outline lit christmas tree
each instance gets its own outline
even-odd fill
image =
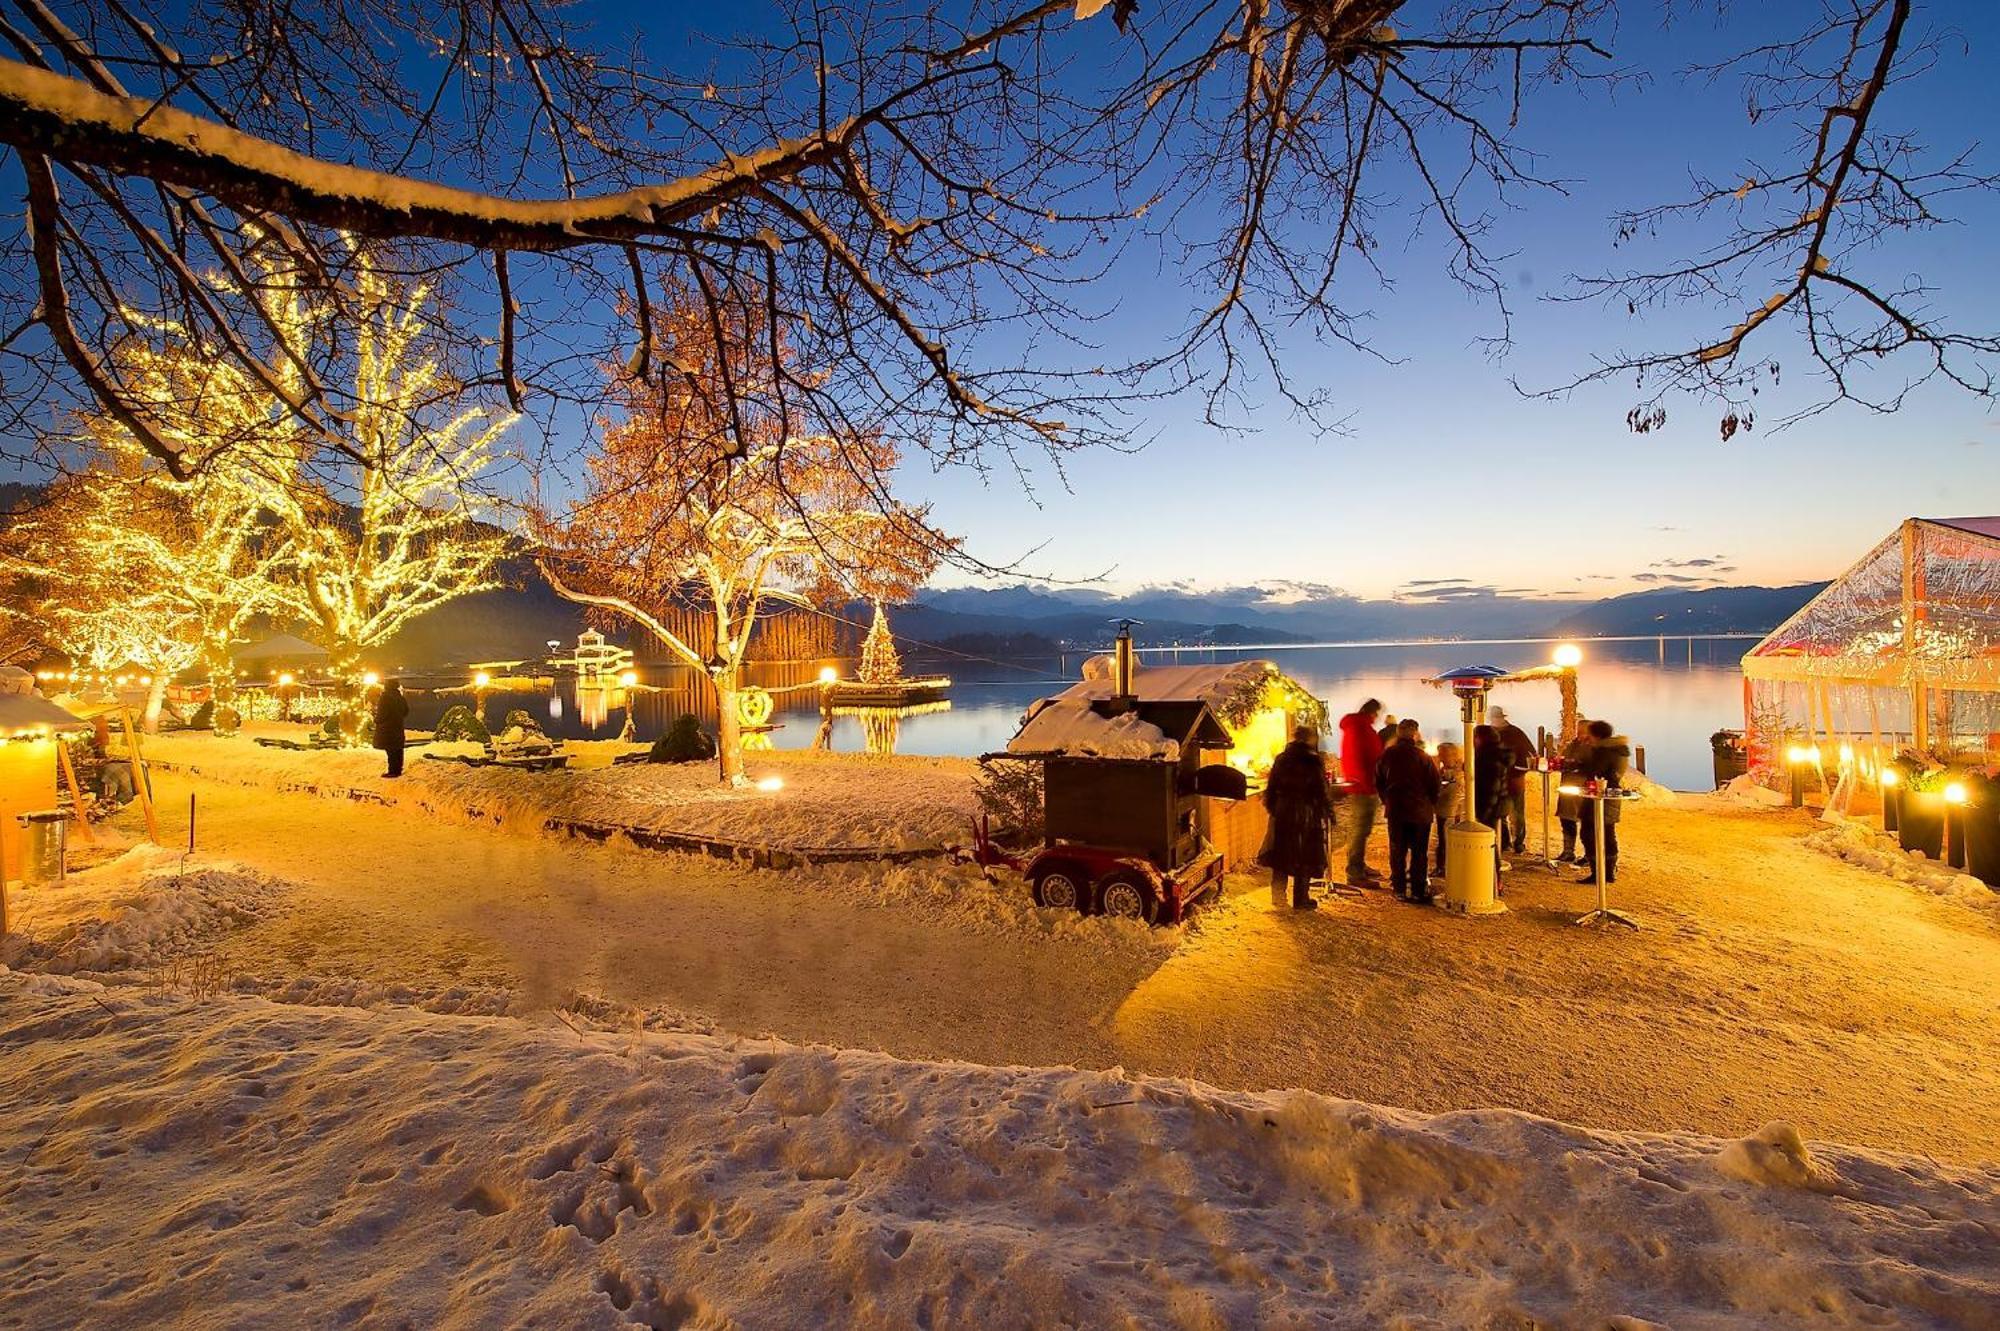
[[[874,684],[891,683],[901,678],[902,668],[882,603],[876,600],[872,624],[863,643],[858,676],[862,682]]]

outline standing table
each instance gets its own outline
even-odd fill
[[[1637,799],[1636,792],[1608,789],[1594,793],[1583,787],[1574,787],[1572,792],[1590,802],[1594,836],[1592,861],[1593,877],[1597,893],[1597,907],[1576,920],[1577,925],[1586,926],[1602,923],[1620,924],[1636,930],[1641,927],[1635,919],[1610,907],[1608,903],[1604,861],[1605,827],[1604,809],[1607,801]]]

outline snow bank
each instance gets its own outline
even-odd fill
[[[2000,896],[1979,879],[1917,852],[1903,850],[1896,835],[1884,833],[1866,822],[1828,813],[1830,825],[1805,837],[1806,846],[1946,899],[2000,918]]]
[[[184,864],[176,853],[160,847],[145,844],[98,868],[70,875],[62,886],[19,889],[9,895],[16,915],[0,955],[7,963],[60,974],[117,971],[152,965],[195,950],[235,929],[246,927],[280,909],[291,888],[268,875],[240,864],[208,862]]]
[[[627,828],[805,851],[920,851],[966,844],[976,807],[973,760],[914,756],[879,757],[787,751],[748,754],[745,763],[753,781],[776,776],[780,789],[732,788],[719,784],[712,764],[611,766],[610,757],[635,748],[607,743],[564,744],[583,761],[568,770],[539,773],[428,760],[425,754],[459,758],[480,752],[475,744],[436,744],[413,750],[401,781],[384,778],[381,755],[369,750],[285,750],[199,733],[176,733],[146,739],[148,756],[206,777],[259,787],[362,798],[473,824],[499,823],[537,832],[551,819],[612,824]]]
[[[195,1004],[153,992],[98,994],[0,974],[0,1145],[11,1165],[0,1250],[11,1255],[0,1306],[25,1325],[155,1326],[166,1309],[199,1308],[204,1325],[1015,1327],[1990,1327],[2000,1291],[2000,1172],[1802,1142],[1778,1124],[1748,1141],[1595,1133],[1503,1110],[1424,1117],[1301,1092],[1224,1093],[1198,1083],[1063,1069],[997,1069],[779,1044],[466,1018],[285,1007],[241,998]]]
[[[1679,795],[1671,789],[1652,780],[1635,768],[1627,771],[1621,779],[1622,789],[1635,793],[1645,802],[1672,807],[1679,802]]]
[[[1745,773],[1729,780],[1719,793],[1728,799],[1749,805],[1774,808],[1790,803],[1785,795],[1759,783],[1753,774]]]

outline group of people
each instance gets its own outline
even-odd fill
[[[1378,817],[1386,826],[1389,852],[1389,886],[1397,898],[1421,904],[1432,901],[1431,879],[1446,872],[1446,827],[1468,812],[1496,831],[1496,854],[1524,854],[1527,846],[1526,781],[1538,755],[1535,741],[1509,720],[1503,707],[1490,708],[1488,723],[1475,727],[1468,783],[1466,758],[1456,742],[1426,747],[1417,721],[1385,717],[1381,701],[1371,698],[1340,720],[1339,777],[1346,791],[1345,883],[1356,888],[1380,887],[1383,876],[1366,859]],[[1274,891],[1289,890],[1295,909],[1316,909],[1309,884],[1329,874],[1334,802],[1317,730],[1301,726],[1272,766],[1264,796],[1271,826],[1260,861],[1271,869]],[[1560,754],[1565,785],[1598,780],[1612,793],[1621,787],[1629,765],[1630,745],[1605,721],[1584,722]],[[1597,847],[1585,795],[1562,795],[1557,808],[1563,831],[1561,863],[1594,866]],[[1606,801],[1603,857],[1606,880],[1616,878],[1618,804]]]

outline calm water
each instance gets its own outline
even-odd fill
[[[1755,639],[1730,637],[1584,641],[1579,693],[1584,715],[1608,720],[1646,749],[1648,774],[1673,788],[1708,789],[1713,783],[1708,737],[1715,729],[1742,725],[1740,657]],[[1452,667],[1479,663],[1520,670],[1548,661],[1551,642],[1508,642],[1143,651],[1140,665],[1270,659],[1329,702],[1337,716],[1374,695],[1395,715],[1417,717],[1431,739],[1456,731],[1457,708],[1450,696],[1422,681]],[[903,754],[975,755],[1003,748],[1028,704],[1077,680],[1082,655],[1010,663],[906,658],[910,671],[947,673],[954,679],[950,709],[901,718],[896,743]],[[712,723],[713,709],[705,684],[680,667],[641,665],[648,686],[628,700],[623,691],[586,692],[580,700],[571,679],[559,679],[555,694],[492,696],[484,711],[495,726],[512,707],[527,709],[552,733],[575,738],[609,738],[619,733],[631,705],[638,737],[651,740],[678,714],[688,710]],[[777,748],[807,747],[815,734],[817,695],[811,684],[822,662],[754,666],[752,681],[773,688],[807,686],[777,695],[779,728],[769,736]],[[1529,734],[1558,723],[1557,687],[1551,682],[1504,686],[1494,697]],[[456,696],[414,694],[412,725],[428,726]],[[865,743],[859,718],[836,720],[834,748],[860,752]]]

